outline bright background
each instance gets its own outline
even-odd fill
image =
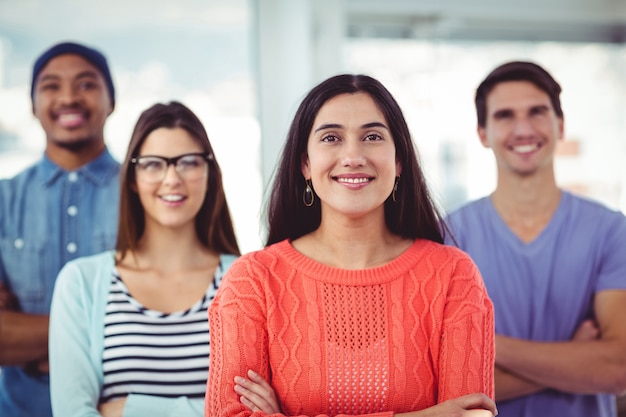
[[[138,113],[158,101],[180,100],[196,112],[205,124],[224,174],[225,187],[243,252],[261,248],[263,235],[260,219],[269,176],[287,130],[288,121],[305,91],[327,75],[340,72],[366,73],[381,80],[400,102],[423,160],[429,182],[443,210],[450,210],[462,203],[489,193],[495,185],[495,167],[491,153],[480,145],[475,132],[474,88],[493,67],[511,59],[535,60],[551,72],[563,87],[562,101],[565,114],[567,140],[559,152],[556,177],[562,186],[596,199],[613,208],[626,211],[626,140],[626,47],[624,43],[491,40],[427,39],[411,37],[352,36],[337,30],[342,4],[341,0],[179,0],[171,3],[140,0],[79,1],[75,0],[0,0],[0,177],[10,177],[39,158],[44,147],[44,134],[32,113],[29,93],[32,65],[37,55],[56,42],[68,40],[83,42],[104,52],[112,69],[117,94],[115,111],[106,124],[106,140],[114,156],[121,161]],[[282,9],[283,15],[267,10],[269,4]],[[313,35],[301,36],[304,25]]]

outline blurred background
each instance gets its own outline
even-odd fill
[[[116,108],[106,125],[106,140],[114,156],[121,161],[139,113],[154,103],[179,99],[195,111],[205,124],[223,172],[227,197],[233,214],[237,235],[244,253],[262,247],[263,231],[260,221],[266,191],[290,121],[301,98],[314,84],[331,75],[344,72],[371,74],[385,84],[402,106],[421,156],[429,182],[442,209],[448,211],[469,200],[489,193],[495,185],[495,166],[490,152],[482,147],[477,139],[473,97],[475,88],[491,69],[508,60],[532,60],[546,67],[561,84],[567,139],[560,145],[556,165],[559,185],[600,201],[610,207],[626,212],[626,37],[626,0],[471,0],[184,0],[158,2],[145,0],[0,0],[0,177],[10,177],[42,156],[44,134],[32,113],[29,92],[33,61],[42,51],[57,42],[71,40],[97,47],[108,57],[117,91]]]

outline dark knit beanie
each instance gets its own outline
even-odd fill
[[[65,42],[54,45],[40,55],[35,62],[33,69],[31,88],[31,98],[34,102],[35,87],[38,75],[48,62],[59,55],[68,54],[75,54],[80,56],[88,61],[98,69],[103,77],[107,87],[111,101],[112,106],[115,107],[115,91],[110,71],[105,56],[98,51],[80,44],[69,42]]]

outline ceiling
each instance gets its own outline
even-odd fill
[[[343,0],[348,33],[349,37],[370,37],[428,39],[538,41],[626,43],[626,0],[420,0]]]

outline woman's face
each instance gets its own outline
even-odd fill
[[[140,148],[135,166],[136,180],[136,190],[145,212],[146,228],[156,226],[172,228],[194,227],[195,218],[204,201],[208,186],[208,166],[205,158],[189,155],[205,153],[200,145],[185,129],[177,128],[160,128],[153,131],[148,135]],[[176,163],[170,163],[164,168],[165,162],[156,158],[148,158],[148,156],[171,158],[180,157]]]
[[[384,214],[384,203],[393,190],[395,177],[400,175],[401,169],[400,165],[396,160],[395,145],[385,118],[374,101],[368,94],[360,92],[352,94],[341,94],[327,101],[318,112],[308,139],[307,154],[302,166],[302,173],[306,179],[311,179],[315,193],[321,200],[323,217],[334,213],[351,217],[358,217],[377,212]]]

